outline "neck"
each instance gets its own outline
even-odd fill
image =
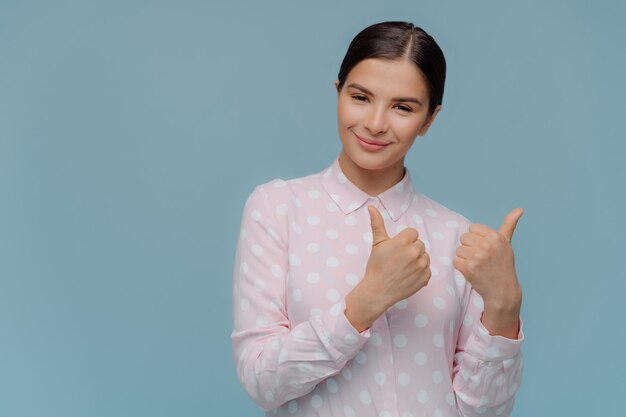
[[[342,149],[339,159],[339,164],[345,176],[360,189],[372,197],[377,196],[401,181],[405,174],[404,161],[404,157],[392,165],[388,167],[377,169],[364,169],[352,161]]]

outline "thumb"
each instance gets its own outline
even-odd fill
[[[517,223],[525,211],[521,208],[515,208],[506,216],[499,230],[499,232],[505,236],[511,242]]]
[[[368,205],[368,209],[370,217],[371,222],[372,236],[372,245],[374,246],[383,241],[384,241],[390,238],[387,234],[382,216],[376,207]]]

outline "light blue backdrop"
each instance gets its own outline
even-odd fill
[[[624,112],[625,108],[624,1],[540,1],[343,1],[339,2],[241,1],[71,1],[43,2],[4,0],[0,4],[0,417],[262,416],[237,382],[230,352],[232,267],[243,203],[255,185],[277,177],[290,178],[320,171],[339,153],[334,80],[350,39],[365,26],[383,20],[410,20],[429,31],[444,49],[449,67],[443,110],[426,137],[416,143],[406,161],[420,191],[475,221],[498,228],[505,214],[518,205],[525,209],[514,240],[524,300],[526,371],[513,416],[624,416],[625,331],[624,216]]]

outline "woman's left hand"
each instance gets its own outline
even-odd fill
[[[498,231],[481,224],[471,224],[468,231],[460,237],[461,244],[456,251],[456,257],[453,263],[455,268],[461,272],[483,299],[484,306],[483,324],[490,330],[484,319],[484,315],[494,313],[493,318],[497,314],[502,316],[503,325],[507,322],[517,321],[521,304],[521,289],[517,280],[514,261],[514,254],[511,244],[511,240],[518,221],[523,214],[523,209],[517,207],[507,215]],[[497,322],[491,327],[500,327]]]

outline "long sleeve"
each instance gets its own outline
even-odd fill
[[[235,258],[233,278],[234,290],[232,346],[238,377],[249,396],[263,409],[270,410],[309,393],[322,381],[341,371],[347,361],[354,357],[369,338],[369,330],[359,333],[344,316],[345,302],[342,298],[327,311],[315,311],[308,320],[295,324],[290,321],[288,303],[293,299],[302,299],[302,293],[295,289],[288,295],[287,279],[290,267],[299,264],[298,254],[289,253],[289,225],[287,216],[276,215],[276,203],[269,201],[268,192],[258,185],[250,195],[245,204]]]
[[[427,415],[445,417],[509,416],[521,377],[521,329],[517,341],[490,335],[480,321],[483,309],[482,300],[451,262],[462,232],[468,229],[470,221],[413,188],[408,168],[400,182],[376,196],[369,195],[348,180],[336,158],[328,168],[321,172],[285,181],[277,179],[259,185],[250,193],[243,210],[233,269],[233,311],[232,352],[238,377],[247,394],[269,415],[280,417],[313,415],[359,417]],[[370,203],[380,210],[391,237],[408,227],[416,227],[430,257],[432,276],[427,286],[391,307],[361,334],[345,318],[345,297],[357,286],[365,275],[372,248],[371,221],[367,207]]]
[[[515,394],[521,383],[521,379],[523,362],[520,348],[524,338],[521,321],[517,340],[510,339],[500,336],[491,336],[480,320],[484,305],[481,297],[458,271],[454,271],[459,282],[464,282],[465,290],[464,298],[465,312],[459,335],[453,366],[453,386],[456,396],[457,407],[461,416],[470,417],[509,416],[514,403]]]

